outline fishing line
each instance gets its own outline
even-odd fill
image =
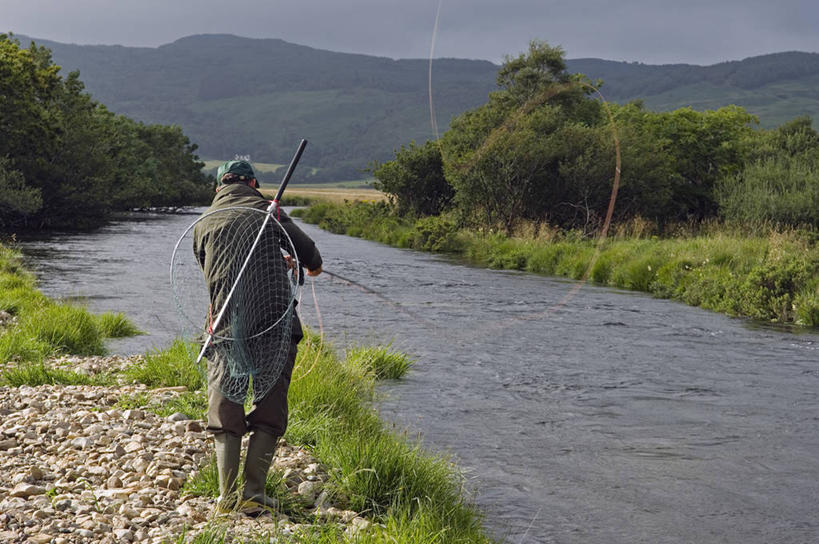
[[[439,0],[436,11],[430,47],[428,70],[428,89],[430,116],[430,120],[432,131],[436,141],[440,139],[433,100],[432,85],[432,72],[434,52],[440,14],[440,11],[443,0]]]
[[[400,303],[392,300],[382,293],[366,286],[361,283],[336,273],[330,272],[324,270],[323,272],[333,279],[337,280],[347,285],[355,287],[365,293],[370,294],[382,301],[386,303],[417,321],[431,326],[433,323],[414,312],[410,310]]]
[[[316,356],[308,370],[302,374],[293,378],[292,381],[296,382],[308,376],[316,366],[321,356],[324,345],[324,333],[323,322],[315,289],[315,280],[311,277],[310,281],[312,294],[314,303],[314,307],[319,327],[319,345],[316,351]],[[308,337],[308,343],[312,343],[312,337]]]

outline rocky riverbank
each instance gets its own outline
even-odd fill
[[[211,437],[204,430],[204,421],[192,420],[179,412],[163,418],[145,409],[121,409],[117,404],[121,398],[149,394],[157,404],[181,394],[185,388],[149,389],[141,384],[122,384],[115,386],[66,386],[56,385],[0,387],[0,543],[100,543],[137,542],[156,543],[192,539],[204,530],[227,535],[226,541],[262,534],[276,536],[285,541],[317,526],[337,523],[348,535],[368,528],[370,520],[332,503],[324,487],[329,472],[304,448],[280,442],[273,468],[282,475],[290,503],[309,515],[297,521],[282,512],[251,517],[242,513],[216,516],[212,512],[214,498],[194,496],[183,491],[185,481],[208,466],[212,450]],[[124,357],[69,358],[51,361],[52,365],[89,373],[116,370],[135,362]]]

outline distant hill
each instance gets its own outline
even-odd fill
[[[569,70],[604,80],[602,91],[608,100],[619,102],[642,99],[648,109],[666,111],[688,106],[698,110],[714,109],[731,104],[742,106],[759,118],[761,126],[771,128],[803,114],[819,121],[819,53],[787,52],[760,56],[708,66],[700,66],[683,64],[657,65],[608,61],[597,59],[576,59],[568,61]]]
[[[250,155],[253,160],[274,163],[288,163],[300,138],[311,140],[302,162],[340,178],[354,179],[363,177],[362,171],[372,159],[389,159],[394,149],[413,140],[421,142],[433,137],[429,111],[428,84],[428,60],[402,60],[325,51],[273,39],[250,39],[227,35],[197,35],[155,48],[68,45],[36,39],[36,43],[51,48],[55,62],[66,72],[78,69],[89,93],[112,110],[146,122],[178,124],[199,147],[204,158],[231,158],[236,154]],[[497,66],[487,61],[441,59],[433,63],[434,99],[438,125],[444,130],[454,115],[483,104],[493,87]],[[18,37],[25,46],[30,38]]]
[[[358,179],[369,161],[390,159],[394,149],[413,140],[421,142],[433,137],[429,111],[427,59],[401,60],[320,50],[275,39],[251,39],[228,35],[196,35],[156,48],[72,45],[33,39],[52,50],[54,60],[67,72],[78,68],[89,92],[112,110],[149,123],[178,124],[200,147],[201,157],[212,159],[232,158],[236,154],[249,154],[254,161],[286,164],[302,136],[312,141],[302,161],[314,169],[301,169],[301,177],[313,172],[315,179]],[[680,64],[659,66],[591,59],[568,60],[569,70],[605,80],[602,91],[608,99],[619,103],[641,98],[649,109],[668,110],[690,105],[696,109],[711,109],[734,103],[759,116],[763,126],[774,126],[801,114],[819,118],[819,54],[794,52],[768,55],[704,67]],[[445,130],[453,116],[484,103],[494,86],[498,66],[485,60],[436,59],[433,64],[433,95],[439,131]],[[16,36],[26,46],[31,38]]]

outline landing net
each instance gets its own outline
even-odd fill
[[[295,303],[298,292],[298,261],[292,242],[279,222],[265,211],[253,208],[231,207],[206,213],[189,226],[175,246],[171,264],[171,281],[175,302],[183,324],[183,336],[202,345],[210,340],[205,356],[210,362],[211,379],[218,382],[219,389],[226,398],[238,403],[244,403],[251,382],[254,402],[261,400],[277,382],[288,356]]]

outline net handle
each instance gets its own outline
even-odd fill
[[[307,140],[303,138],[300,142],[296,152],[289,165],[273,201],[277,205],[281,199],[284,191],[307,144]]]

